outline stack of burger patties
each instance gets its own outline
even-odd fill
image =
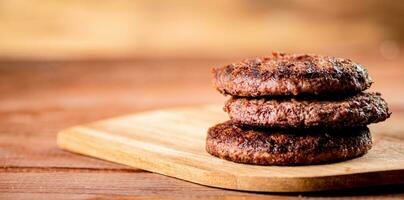
[[[347,160],[364,155],[371,149],[372,144],[371,135],[366,125],[386,120],[390,115],[387,104],[381,97],[380,93],[370,92],[363,92],[373,84],[367,71],[363,66],[348,59],[315,55],[272,53],[271,56],[246,60],[213,69],[213,81],[216,88],[222,93],[232,97],[225,103],[224,110],[229,114],[230,120],[216,125],[209,129],[206,142],[206,150],[212,155],[235,162],[264,165],[303,165],[325,163]]]

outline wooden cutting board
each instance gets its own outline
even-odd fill
[[[308,166],[281,167],[275,166],[260,166],[234,163],[211,156],[205,150],[205,139],[207,130],[210,126],[228,119],[227,115],[223,112],[220,105],[205,105],[205,106],[160,110],[141,113],[115,118],[77,126],[63,130],[59,133],[57,141],[59,146],[64,149],[86,155],[134,167],[204,185],[222,188],[250,191],[281,192],[293,192],[316,191],[391,184],[399,184],[404,183],[404,130],[400,125],[404,118],[392,118],[383,123],[371,126],[374,145],[368,154],[360,158],[338,163]]]

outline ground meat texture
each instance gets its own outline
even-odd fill
[[[214,79],[213,80],[214,85],[220,92],[234,96],[250,97],[271,96],[298,96],[304,94],[312,95],[345,94],[357,93],[370,87],[372,81],[368,74],[367,70],[361,65],[347,59],[325,56],[301,54],[291,54],[273,53],[271,56],[246,60],[221,67],[217,67],[212,69]]]
[[[368,127],[360,127],[345,129],[334,129],[330,130],[320,129],[290,130],[263,129],[263,128],[244,127],[233,124],[230,120],[226,122],[219,124],[209,129],[206,141],[206,149],[208,153],[220,158],[240,163],[263,165],[305,165],[327,163],[346,160],[361,156],[368,152],[372,144],[370,133]]]
[[[365,93],[363,92],[356,95],[335,99],[328,99],[284,98],[273,99],[275,98],[263,98],[257,99],[234,97],[230,98],[226,103],[224,109],[229,115],[231,119],[235,123],[255,126],[259,126],[283,128],[298,128],[327,127],[332,128],[347,127],[364,126],[368,124],[383,121],[389,118],[390,114],[387,103],[382,99],[379,93]]]

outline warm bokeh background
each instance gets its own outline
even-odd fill
[[[393,113],[390,120],[370,127],[372,131],[378,127],[388,127],[385,131],[401,133],[403,129],[399,126],[404,116],[403,90],[404,86],[404,1],[394,0],[343,0],[339,1],[289,0],[220,0],[214,1],[158,0],[0,0],[0,199],[93,199],[132,196],[136,199],[165,199],[174,194],[181,199],[232,199],[238,197],[245,199],[269,199],[290,198],[284,195],[246,193],[206,187],[148,172],[63,151],[56,146],[56,135],[59,130],[76,125],[147,110],[212,103],[223,104],[225,98],[212,88],[210,68],[249,57],[266,55],[274,51],[323,54],[349,58],[366,66],[375,82],[371,89],[382,93]],[[377,198],[381,197],[403,199],[402,186],[384,192],[379,189],[367,189],[365,194],[355,191],[345,194],[338,191],[333,195],[358,196],[349,199]]]
[[[83,98],[116,102],[123,100],[129,104],[136,99],[151,105],[164,94],[165,102],[170,102],[174,105],[220,102],[222,98],[210,86],[209,68],[248,57],[265,55],[275,51],[324,54],[350,58],[366,66],[375,80],[372,90],[381,91],[392,106],[398,106],[402,101],[400,94],[404,84],[403,55],[404,33],[404,1],[385,1],[373,0],[353,1],[347,0],[327,2],[312,0],[305,1],[291,0],[280,1],[268,0],[243,1],[239,0],[211,1],[196,1],[174,0],[163,1],[151,0],[124,1],[108,0],[43,0],[39,1],[9,0],[1,0],[0,5],[0,67],[8,68],[2,72],[5,77],[10,69],[26,73],[29,78],[17,81],[24,89],[31,87],[47,94],[43,89],[30,83],[31,79],[56,86],[60,76],[69,76],[68,88],[57,89],[67,96],[71,90],[73,96],[80,90],[86,90],[88,95]],[[103,78],[105,87],[91,80],[92,76]],[[51,63],[53,71],[49,71],[44,65],[52,61],[61,61],[57,64]],[[63,71],[66,65],[78,70],[70,73]],[[200,95],[196,97],[188,95],[193,91],[198,91]],[[19,63],[27,68],[12,67]],[[9,82],[4,82],[3,87],[8,88]],[[89,68],[100,65],[103,71],[96,68]],[[34,70],[41,76],[28,72]],[[11,65],[7,65],[6,61],[14,61]],[[156,89],[145,88],[154,85]],[[6,98],[11,96],[4,91]],[[37,62],[31,65],[28,61]],[[74,61],[79,63],[67,64]]]
[[[280,1],[268,0],[253,0],[197,1],[175,0],[164,1],[154,0],[129,1],[99,0],[45,0],[37,1],[15,0],[1,0],[0,5],[0,57],[15,58],[86,58],[169,57],[225,57],[263,55],[273,50],[297,52],[308,52],[343,55],[370,54],[388,59],[398,58],[404,39],[404,1],[389,1],[371,0],[353,1],[347,0],[327,2],[312,0],[305,1],[291,0]]]

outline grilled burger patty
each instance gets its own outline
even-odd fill
[[[339,58],[328,56],[324,56],[301,54],[291,54],[273,53],[271,56],[267,57],[244,60],[244,61],[212,69],[214,77],[213,81],[215,86],[220,92],[234,96],[250,97],[269,96],[296,96],[304,94],[314,95],[341,94],[356,93],[364,90],[370,87],[372,81],[364,67],[348,59]]]
[[[360,127],[345,129],[338,129],[328,130],[322,129],[288,130],[280,130],[245,127],[236,125],[229,121],[217,125],[209,129],[206,141],[206,148],[207,152],[215,156],[235,162],[262,165],[304,165],[326,163],[340,161],[354,158],[365,154],[371,148],[372,142],[368,127]]]
[[[347,127],[364,126],[368,124],[383,121],[389,117],[390,113],[386,102],[381,97],[379,93],[365,93],[363,92],[356,95],[333,100],[327,99],[297,99],[293,98],[283,99],[272,99],[264,98],[256,99],[232,97],[226,103],[224,109],[235,123],[257,126],[284,128],[299,128],[324,127],[334,128],[343,127]]]

